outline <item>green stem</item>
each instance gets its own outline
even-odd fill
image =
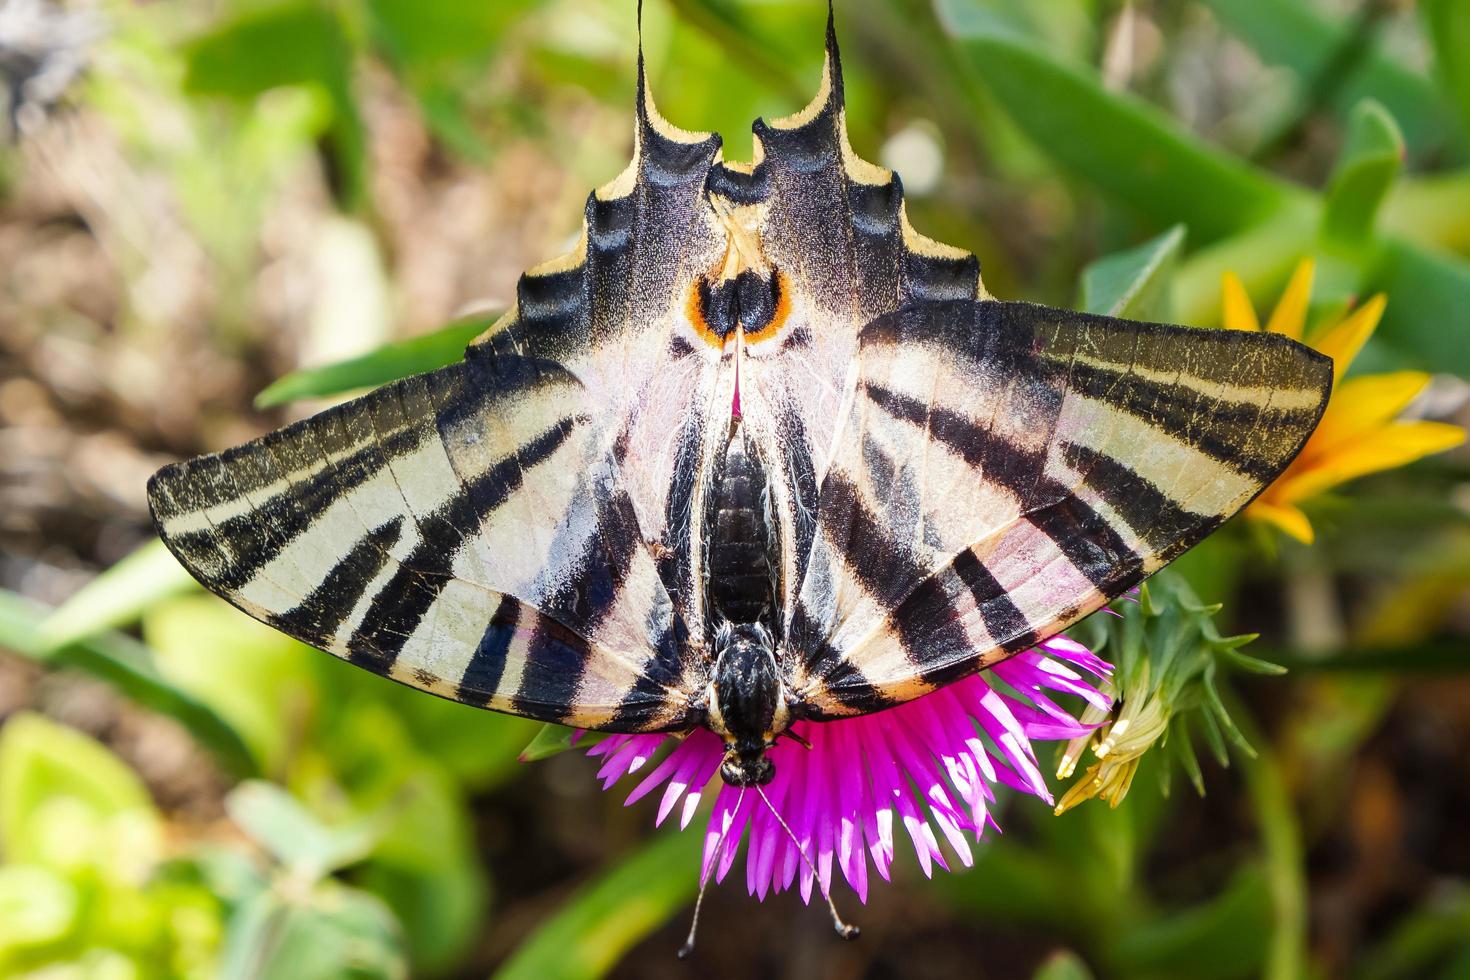
[[[1259,826],[1273,913],[1266,962],[1262,975],[1267,980],[1299,980],[1307,974],[1307,894],[1302,841],[1291,796],[1273,750],[1243,705],[1228,690],[1223,692],[1229,704],[1229,709],[1238,726],[1257,750],[1254,759],[1237,754],[1243,769],[1253,813]]]

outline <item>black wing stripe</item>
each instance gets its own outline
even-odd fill
[[[293,608],[271,617],[270,624],[283,631],[318,646],[330,645],[353,607],[342,601],[342,596],[354,596],[363,593],[380,573],[389,559],[388,552],[399,538],[404,519],[398,517],[375,529],[356,544],[314,591]]]
[[[360,483],[373,473],[369,465],[377,449],[365,449],[323,467],[318,458],[306,458],[300,465],[311,474],[297,481],[276,480],[277,492],[263,500],[257,510],[237,514],[209,527],[182,533],[176,539],[178,548],[186,550],[202,547],[206,540],[227,540],[230,544],[234,559],[212,582],[218,589],[238,590],[280,555],[295,537],[303,533],[320,512],[341,496],[341,487]],[[191,475],[195,485],[208,485],[209,477],[229,475],[227,483],[219,485],[219,498],[244,496],[270,485],[263,465],[255,469],[260,475],[253,492],[247,483],[240,483],[235,475],[246,471],[244,463],[265,464],[275,446],[298,445],[305,432],[293,433],[289,428],[281,436],[260,446],[243,447],[213,466],[213,459],[195,464],[200,469]],[[412,446],[417,438],[412,432],[397,433],[391,445],[400,451]]]
[[[1112,457],[1078,444],[1067,442],[1062,444],[1062,456],[1069,466],[1085,474],[1083,483],[1106,499],[1114,513],[1124,521],[1130,530],[1164,561],[1171,559],[1179,543],[1192,535],[1210,533],[1224,522],[1218,514],[1198,514],[1186,510],[1155,485]]]
[[[982,618],[986,631],[995,643],[1008,652],[1014,652],[1032,647],[1039,639],[1032,625],[1004,588],[980,559],[969,549],[956,556],[952,566],[954,572],[969,591]]]
[[[1094,396],[1142,418],[1222,464],[1257,480],[1269,480],[1275,472],[1272,463],[1277,453],[1241,454],[1238,434],[1243,427],[1255,427],[1267,439],[1288,443],[1293,433],[1312,423],[1315,408],[1269,409],[1250,403],[1221,401],[1204,408],[1198,391],[1185,385],[1149,381],[1115,370],[1074,364],[1069,377],[1077,393]]]
[[[574,628],[581,635],[595,638],[601,625],[617,603],[636,553],[643,547],[640,533],[627,496],[617,491],[612,498],[600,503],[601,518],[579,561],[555,589],[544,594],[538,602],[545,615]],[[567,642],[548,630],[537,630],[513,705],[519,711],[538,703],[573,705],[588,666],[588,647]]]
[[[454,551],[436,534],[421,540],[374,598],[364,622],[367,626],[349,642],[349,660],[381,674],[390,670],[399,653],[453,577]],[[441,510],[428,516],[424,524],[447,531],[457,527],[476,527],[521,487],[526,471],[549,458],[568,439],[578,423],[574,419],[563,419],[465,486]]]
[[[499,693],[509,651],[520,624],[523,606],[511,597],[502,597],[458,684],[458,699],[464,703],[479,707],[487,707],[494,696]]]
[[[916,399],[870,383],[863,386],[866,396],[895,417],[927,429],[932,439],[945,446],[979,472],[980,477],[1005,487],[1018,497],[1022,514],[1051,539],[1066,557],[1103,592],[1142,568],[1143,560],[1099,513],[1060,482],[1044,475],[1045,453],[1030,451],[946,408],[924,404]]]

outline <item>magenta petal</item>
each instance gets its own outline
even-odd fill
[[[687,754],[684,750],[684,745],[679,745],[652,772],[648,774],[630,794],[625,801],[625,806],[634,804],[652,790],[667,781],[685,766]],[[669,807],[661,807],[656,823],[661,823]]]
[[[655,820],[655,825],[661,825],[679,800],[688,790],[692,781],[701,768],[702,753],[686,741],[678,746],[663,764],[630,794],[626,803],[630,804],[645,791],[644,787],[653,788],[660,780],[656,778],[666,769],[672,769],[672,775],[667,777],[667,783]]]
[[[809,777],[814,781],[818,789],[817,806],[825,818],[818,821],[816,827],[816,853],[813,857],[817,868],[822,894],[830,894],[834,851],[835,823],[835,799],[834,782],[842,761],[830,747],[834,739],[824,739],[820,746],[814,743],[813,754],[821,753]]]
[[[760,800],[755,793],[748,792],[742,797],[737,796],[737,801],[731,821],[731,830],[725,839],[716,874],[716,881],[723,882],[734,864],[742,841],[742,831],[748,825],[754,804]]]
[[[871,725],[855,728],[861,755],[856,761],[867,775],[868,784],[864,808],[864,835],[868,843],[869,854],[880,876],[887,880],[890,876],[890,867],[894,856],[893,811],[874,774],[874,765],[881,765],[882,755],[876,755],[871,743],[873,736]]]
[[[836,775],[840,813],[840,832],[838,836],[838,859],[843,875],[862,901],[867,901],[867,855],[862,845],[862,829],[860,813],[863,808],[863,799],[866,794],[866,775],[860,766],[850,764],[837,771]],[[839,754],[851,760],[859,758],[860,750],[851,726],[846,726],[836,732]]]
[[[716,777],[724,748],[718,737],[701,728],[673,745],[660,735],[612,735],[586,751],[599,761],[598,776],[607,788],[645,766],[664,748],[669,752],[629,793],[629,805],[662,787],[655,818],[660,824],[677,808],[685,828],[713,786],[716,796],[705,832],[700,880],[723,880],[735,863],[744,839],[746,887],[759,898],[797,886],[804,901],[810,900],[814,886],[831,891],[834,862],[853,891],[866,900],[869,858],[880,877],[888,879],[895,856],[895,820],[902,822],[923,873],[931,875],[935,864],[947,869],[946,852],[951,849],[965,866],[973,861],[968,831],[978,840],[987,828],[999,829],[993,811],[997,784],[1051,801],[1031,740],[1075,738],[1090,731],[1055,698],[1074,698],[1104,709],[1111,701],[1078,671],[1104,679],[1113,668],[1074,640],[1058,636],[995,666],[990,672],[964,678],[924,697],[871,715],[824,722],[799,721],[793,730],[813,743],[810,751],[784,740],[769,752],[777,776],[765,789],[772,806],[782,814],[801,847],[796,846],[756,790],[738,791]]]
[[[1098,677],[1110,677],[1113,671],[1112,665],[1081,644],[1065,636],[1056,636],[1044,642],[1041,649],[1057,658],[1074,664],[1088,671]]]

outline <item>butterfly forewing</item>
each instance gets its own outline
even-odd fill
[[[915,304],[865,328],[842,428],[820,495],[817,535],[793,623],[796,687],[818,717],[863,713],[910,699],[1048,638],[1120,595],[1210,533],[1251,499],[1295,457],[1319,419],[1331,386],[1331,360],[1281,337],[1241,332],[1199,331],[1071,313],[1027,304],[988,302]]]
[[[239,448],[163,469],[149,485],[155,519],[169,547],[204,584],[264,622],[368,669],[441,695],[538,718],[634,729],[667,724],[680,700],[668,688],[677,678],[666,667],[676,631],[672,609],[590,412],[595,408],[577,379],[554,362],[505,354],[490,358],[473,353],[465,363],[396,383]]]

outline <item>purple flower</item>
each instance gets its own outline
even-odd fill
[[[1054,693],[1074,695],[1105,714],[1111,702],[1082,672],[1105,679],[1113,668],[1076,641],[1058,636],[989,669],[908,703],[872,715],[821,723],[801,721],[792,732],[810,742],[811,749],[785,739],[769,752],[777,773],[765,790],[773,807],[781,813],[814,866],[823,894],[830,893],[834,866],[864,902],[869,888],[869,863],[887,881],[900,834],[910,839],[926,877],[935,865],[950,868],[940,837],[964,866],[972,863],[969,834],[978,841],[993,819],[994,785],[1001,784],[1052,802],[1032,745],[1032,739],[1063,740],[1085,736],[1092,730],[1053,700]],[[758,793],[742,793],[716,778],[724,747],[714,734],[699,728],[657,761],[627,797],[629,805],[661,788],[658,825],[677,810],[681,827],[688,827],[706,793],[717,793],[706,833],[700,881],[723,880],[734,865],[741,839],[748,836],[745,870],[748,891],[761,898],[799,884],[803,901],[810,901],[815,876]],[[587,753],[603,760],[598,774],[606,788],[654,763],[672,737],[662,735],[615,735],[596,744]]]

